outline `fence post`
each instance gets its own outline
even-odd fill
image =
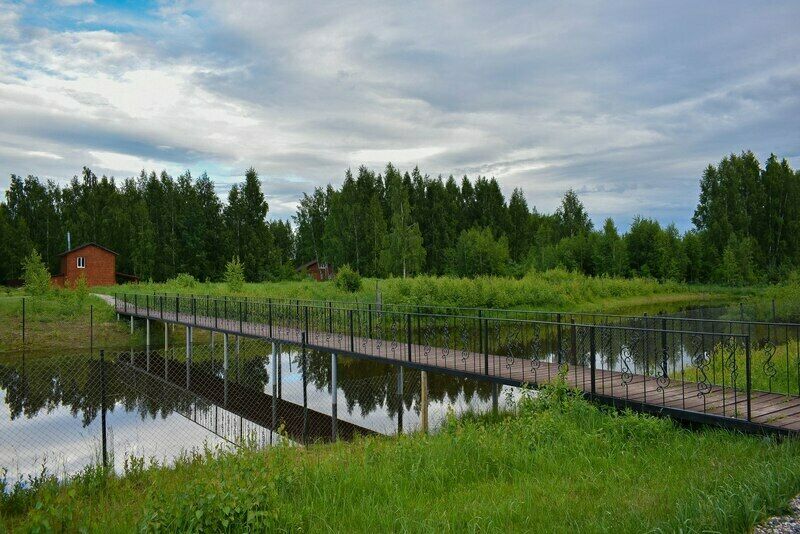
[[[484,362],[485,374],[489,376],[489,348],[488,325],[488,321],[486,318],[482,318],[480,328],[483,333],[482,337],[483,339],[483,345],[482,349],[484,356]]]
[[[107,452],[107,441],[106,400],[106,379],[104,350],[100,349],[100,354],[101,394],[101,437],[102,457],[102,461],[104,469],[107,469],[108,465]]]
[[[589,327],[590,331],[590,348],[591,366],[590,370],[591,384],[591,398],[594,399],[596,392],[596,351],[595,328],[597,328],[593,325]]]
[[[22,299],[22,337],[23,353],[26,347],[26,299],[24,296]]]
[[[407,331],[407,353],[408,361],[411,362],[412,360],[412,338],[411,319],[411,315],[407,313],[406,315]]]
[[[271,362],[272,374],[271,379],[273,384],[272,393],[272,427],[270,435],[270,443],[272,443],[272,438],[275,432],[277,424],[277,405],[278,383],[278,352],[276,343],[273,340],[272,347],[272,357]]]
[[[662,330],[661,334],[662,348],[663,357],[662,362],[662,376],[665,378],[669,376],[668,363],[669,352],[667,344],[668,339],[667,334],[667,321],[666,317],[662,317]]]
[[[562,362],[562,335],[561,314],[557,313],[556,317],[557,339],[557,348],[556,346],[557,362],[560,369]]]
[[[751,358],[750,339],[750,335],[748,334],[745,339],[746,373],[746,400],[747,420],[751,421]]]
[[[349,321],[350,344],[350,351],[354,353],[354,332],[353,313],[353,309],[348,309]]]
[[[331,352],[331,382],[332,404],[332,441],[337,441],[338,400],[338,361],[336,352]]]

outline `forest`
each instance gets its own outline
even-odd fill
[[[188,171],[175,178],[166,173],[146,172],[131,178],[98,177],[87,167],[64,187],[51,180],[13,175],[0,208],[0,282],[20,279],[22,260],[36,249],[54,273],[58,270],[58,254],[66,248],[66,233],[70,231],[73,245],[94,241],[119,252],[117,270],[148,280],[163,281],[185,272],[200,280],[220,280],[228,260],[239,257],[248,282],[296,278],[295,267],[313,259],[336,266],[348,264],[362,275],[379,277],[424,274],[470,277],[482,275],[520,276],[528,272],[559,267],[593,276],[644,277],[666,280],[742,285],[781,280],[800,265],[800,171],[794,171],[786,160],[771,154],[763,166],[752,152],[744,151],[707,166],[700,179],[700,195],[692,218],[693,228],[682,235],[674,224],[663,226],[654,219],[638,214],[626,233],[621,233],[611,218],[596,228],[575,191],[566,191],[555,213],[542,213],[527,203],[525,193],[518,188],[506,199],[496,178],[430,177],[416,168],[405,173],[389,163],[381,173],[364,167],[346,171],[341,187],[326,186],[303,195],[292,221],[270,220],[268,203],[256,170],[249,168],[241,182],[232,186],[224,202],[217,195],[212,181],[205,173],[194,179]]]

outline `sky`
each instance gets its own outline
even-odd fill
[[[612,216],[624,230],[636,214],[690,229],[703,169],[728,154],[752,149],[763,162],[772,151],[800,168],[800,1],[513,2],[305,2],[198,1],[150,2],[61,0],[50,2],[0,0],[0,192],[7,188],[11,174],[33,175],[65,183],[87,165],[97,174],[126,178],[143,169],[197,175],[207,171],[222,198],[251,165],[259,172],[273,218],[291,216],[302,193],[330,183],[340,185],[346,169],[365,165],[380,172],[389,160],[404,171],[418,166],[425,174],[495,176],[507,197],[517,186],[540,212],[553,212],[566,189],[575,188],[596,224]]]

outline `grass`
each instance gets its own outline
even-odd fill
[[[130,462],[126,477],[105,476],[100,469],[90,469],[70,483],[60,486],[44,477],[33,489],[7,493],[0,503],[0,523],[15,529],[113,532],[132,531],[291,531],[543,531],[617,532],[668,531],[746,531],[768,514],[783,512],[790,497],[800,492],[800,441],[780,441],[717,430],[688,431],[665,419],[604,411],[555,386],[536,398],[523,398],[514,415],[451,418],[439,434],[366,439],[304,449],[281,447],[266,452],[246,449],[238,454],[203,454],[183,457],[174,467],[143,468],[141,461]]]
[[[113,309],[99,298],[92,295],[78,295],[74,290],[53,290],[50,294],[43,296],[26,296],[22,292],[12,293],[0,297],[0,351],[22,350],[23,346],[22,325],[22,301],[24,296],[26,309],[25,346],[31,350],[54,349],[78,349],[88,348],[90,344],[90,332],[93,332],[94,347],[121,347],[130,346],[130,335],[124,325],[116,322]],[[89,325],[91,321],[90,311],[93,307],[93,325]]]
[[[756,289],[736,289],[713,286],[700,286],[638,278],[632,279],[593,277],[557,270],[529,274],[522,278],[494,277],[463,278],[420,276],[411,278],[365,279],[360,290],[354,293],[349,293],[337,288],[333,282],[316,282],[312,280],[256,283],[245,284],[239,295],[264,298],[304,299],[330,301],[355,300],[363,302],[374,302],[379,291],[384,302],[399,304],[425,304],[429,305],[575,311],[636,312],[667,310],[672,311],[684,306],[711,305],[729,303],[761,291]],[[205,295],[234,295],[224,283],[201,283],[177,279],[166,283],[141,283],[136,286],[116,286],[102,289],[108,293],[121,292],[160,292]]]

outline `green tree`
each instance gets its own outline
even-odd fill
[[[452,271],[460,276],[500,275],[505,273],[510,259],[507,239],[504,235],[496,239],[490,228],[472,228],[461,233],[454,248],[450,252],[450,263]]]
[[[385,236],[381,259],[384,271],[390,274],[399,275],[405,278],[407,274],[415,274],[421,270],[425,259],[425,251],[419,225],[412,220],[407,188],[394,174],[387,173],[386,187],[391,211],[391,231]]]
[[[573,237],[577,235],[587,233],[592,230],[593,225],[584,206],[573,189],[569,189],[565,194],[560,205],[557,209],[555,214],[557,230],[559,238],[568,237]]]
[[[34,249],[25,259],[22,266],[24,286],[27,294],[37,296],[46,294],[50,291],[51,285],[51,277],[38,251]]]
[[[224,280],[227,285],[229,290],[233,292],[239,292],[243,289],[245,281],[245,273],[243,265],[237,256],[234,256],[231,260],[227,262],[224,275]]]

